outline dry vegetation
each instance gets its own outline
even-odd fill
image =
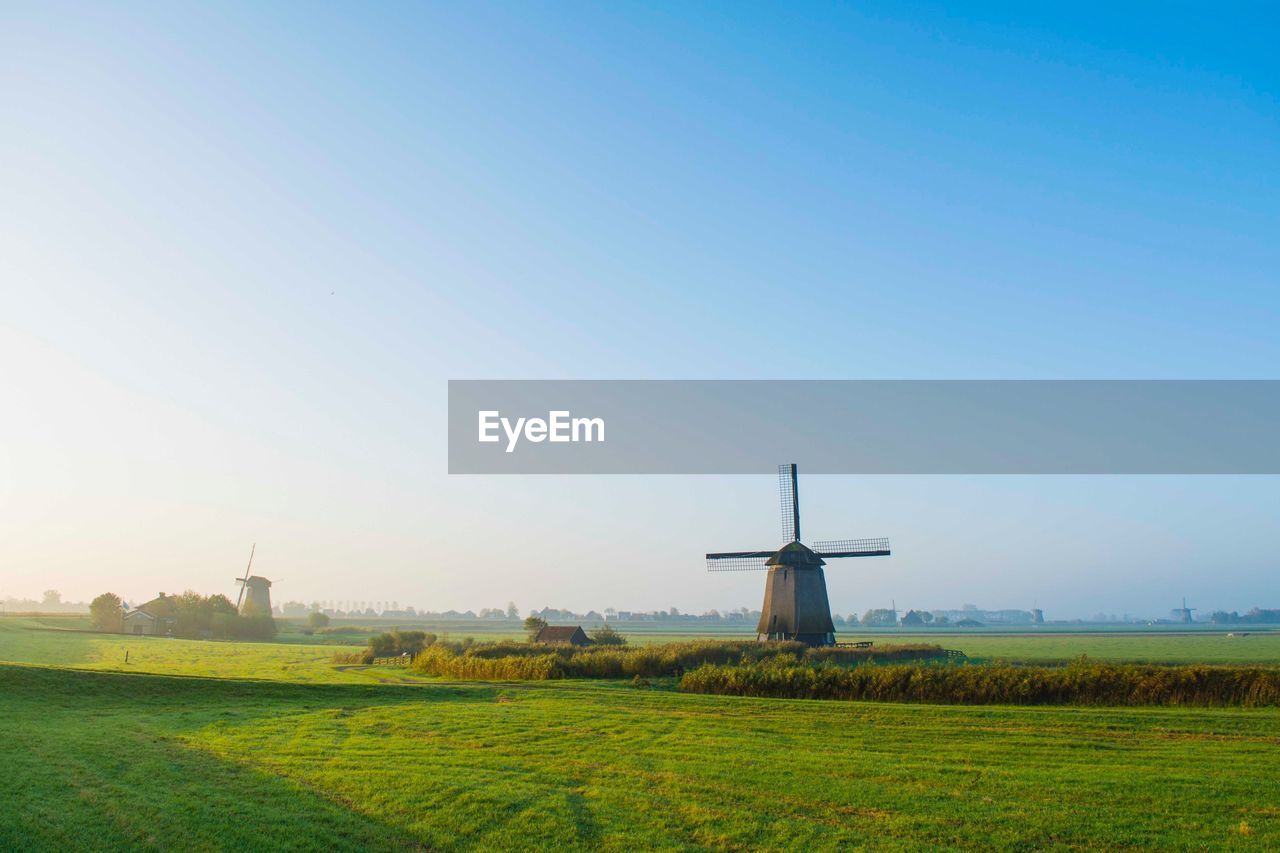
[[[733,696],[918,702],[956,704],[1159,706],[1280,706],[1280,670],[1254,667],[1189,665],[1173,666],[1108,664],[1080,660],[1064,667],[1039,667],[988,664],[955,666],[895,665],[876,667],[852,667],[777,659],[737,665],[706,665],[683,675],[680,684],[681,691]]]
[[[707,640],[641,647],[581,647],[512,643],[466,645],[437,642],[418,655],[413,665],[421,674],[471,680],[542,680],[566,678],[621,678],[678,676],[693,668],[707,664],[732,666],[778,660],[797,663],[849,666],[860,663],[940,659],[947,653],[939,646],[923,644],[874,647],[812,649],[800,643],[769,643]]]

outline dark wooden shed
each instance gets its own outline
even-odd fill
[[[542,628],[536,637],[534,642],[553,644],[567,644],[577,646],[585,646],[592,643],[580,626],[547,626]]]

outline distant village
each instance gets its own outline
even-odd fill
[[[736,625],[755,625],[761,611],[744,607],[723,610],[712,609],[699,613],[686,613],[674,607],[664,610],[622,610],[611,608],[582,612],[550,607],[521,612],[513,602],[505,607],[463,611],[420,609],[393,601],[364,600],[288,601],[273,605],[266,594],[252,603],[250,608],[282,619],[306,619],[313,613],[322,613],[331,618],[346,619],[366,618],[434,621],[467,620],[520,621],[531,614],[551,623],[657,622]],[[1206,614],[1184,606],[1171,609],[1167,617],[1099,613],[1087,618],[1047,621],[1041,609],[984,609],[968,603],[957,609],[872,608],[860,614],[832,614],[832,621],[839,627],[964,627],[1051,624],[1128,624],[1132,625],[1193,623],[1225,625],[1280,624],[1280,609],[1251,608],[1244,611],[1214,611]],[[88,613],[92,603],[67,601],[55,590],[47,590],[40,599],[9,597],[0,600],[0,611],[8,613]],[[120,601],[122,613],[160,611],[167,613],[170,608],[162,599],[177,600],[177,596],[170,594],[136,602]],[[146,621],[146,616],[133,616],[134,625]],[[230,609],[238,613],[241,608],[227,598]]]

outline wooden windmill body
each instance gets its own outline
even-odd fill
[[[237,610],[241,616],[252,616],[271,615],[272,611],[270,596],[271,581],[262,576],[250,575],[253,557],[256,550],[256,543],[251,549],[251,553],[244,577],[235,579],[236,583],[240,584],[240,591],[237,601]]]
[[[760,640],[794,640],[817,646],[834,644],[835,636],[823,569],[827,559],[880,556],[888,556],[890,551],[888,539],[869,539],[817,541],[812,549],[800,542],[800,519],[796,464],[779,466],[779,478],[785,545],[776,551],[732,552],[710,553],[706,555],[709,571],[738,571],[767,570],[764,599],[756,634]]]

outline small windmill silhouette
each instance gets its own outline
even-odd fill
[[[245,573],[243,578],[236,578],[235,582],[241,586],[237,602],[237,611],[242,615],[270,615],[272,611],[270,600],[270,589],[273,583],[267,578],[250,574],[254,555],[256,551],[256,542],[251,548],[251,553]]]

